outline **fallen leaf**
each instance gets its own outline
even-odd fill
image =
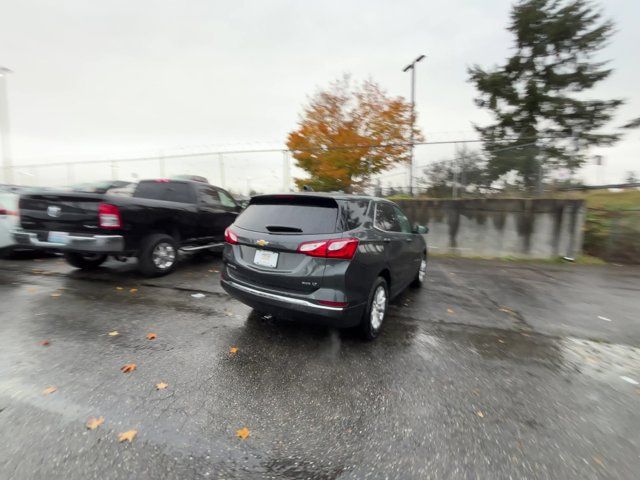
[[[31,293],[35,293],[37,290],[37,289],[33,287],[29,287],[28,289],[27,287],[27,292]]]
[[[200,298],[205,298],[203,297],[207,296],[201,293],[194,293],[196,294],[191,294],[191,297],[199,299]]]
[[[484,418],[484,413],[481,411],[477,411],[476,414],[478,417],[483,418]]]
[[[134,294],[139,290],[136,288],[132,288],[128,291],[130,291],[130,293]]]
[[[212,269],[211,269],[207,271],[209,271],[209,273],[213,273],[216,271]]]
[[[150,340],[155,340],[157,337],[158,336],[154,333],[148,333],[146,336],[147,339]]]
[[[50,345],[50,341],[48,340],[44,340],[40,342],[39,341],[38,345],[43,346],[48,346]]]
[[[214,268],[213,272],[215,273],[219,273],[219,270],[215,270]]]
[[[120,368],[123,373],[129,373],[135,370],[136,368],[136,364],[132,363],[131,364],[127,364]]]
[[[53,293],[52,292],[51,297],[56,298],[61,296],[61,293],[55,292],[57,293]]]
[[[498,338],[497,341],[502,344],[503,344],[506,342],[502,339]]]
[[[230,348],[230,354],[234,354],[237,353],[238,349],[238,347],[233,346],[231,347]]]
[[[116,290],[121,291],[123,290],[123,287],[118,286],[117,285]]]
[[[598,456],[593,456],[593,459],[595,463],[601,466],[604,466],[604,463],[602,458]]]
[[[512,310],[506,307],[502,307],[498,309],[500,310],[498,311],[504,312],[511,315],[515,315],[515,312]]]
[[[119,332],[114,330],[114,331],[109,332],[108,335],[111,336],[115,336],[119,335]]]
[[[447,308],[447,313],[450,314],[454,314],[454,310],[450,308]]]
[[[96,418],[92,417],[87,421],[86,426],[87,428],[91,430],[95,430],[96,428],[104,423],[104,417],[100,416],[102,417]]]
[[[244,440],[250,436],[250,432],[248,428],[244,427],[243,428],[236,431],[236,435],[241,439]]]
[[[121,442],[127,441],[131,443],[136,436],[137,434],[137,430],[129,430],[118,435],[118,441]]]
[[[478,389],[474,389],[470,391],[472,392],[471,393],[476,396],[479,396],[480,393]]]
[[[168,384],[163,382],[159,382],[161,383],[156,384],[156,389],[159,390],[163,390],[167,388],[168,386]]]
[[[43,390],[42,394],[44,395],[48,395],[57,391],[57,387],[53,386],[50,386]]]

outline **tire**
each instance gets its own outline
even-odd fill
[[[364,313],[361,324],[361,333],[366,340],[372,340],[376,338],[381,330],[388,309],[389,295],[387,283],[384,278],[378,277],[373,284],[369,296],[367,306]],[[382,307],[381,318],[379,317],[381,305]],[[382,305],[379,304],[382,299]],[[383,298],[382,295],[380,292],[383,292]]]
[[[103,254],[82,253],[76,252],[65,252],[64,256],[67,262],[74,267],[83,270],[93,270],[102,265],[107,258],[107,255]]]
[[[152,234],[142,240],[140,251],[138,256],[139,268],[142,274],[148,277],[156,277],[168,274],[174,270],[177,264],[178,256],[178,247],[176,242],[173,237],[165,234]]]
[[[411,284],[411,287],[415,288],[419,288],[423,286],[426,281],[426,277],[427,259],[426,254],[423,254],[420,266],[417,273],[414,279]]]

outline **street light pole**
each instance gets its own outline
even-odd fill
[[[414,140],[415,118],[415,65],[424,59],[426,55],[420,55],[410,64],[403,69],[403,73],[411,69],[411,118],[410,145],[411,149],[410,154],[409,179],[409,191],[411,196],[413,196],[414,170]]]
[[[13,183],[13,173],[11,161],[10,136],[8,106],[7,83],[6,76],[13,71],[0,65],[0,141],[2,145],[1,151],[3,171],[4,169],[3,181],[8,184]]]

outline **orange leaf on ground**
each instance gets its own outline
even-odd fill
[[[87,421],[86,426],[87,428],[91,430],[95,430],[96,428],[104,423],[104,417],[100,416],[102,417],[96,418],[92,417]]]
[[[130,293],[135,293],[139,290],[136,288],[131,288],[130,291]]]
[[[158,336],[154,333],[148,333],[146,336],[147,339],[150,340],[155,340],[157,337]]]
[[[131,364],[127,364],[120,368],[123,373],[129,373],[135,370],[136,368],[136,364],[132,363]]]
[[[447,308],[447,313],[450,314],[454,314],[454,310],[450,308]]]
[[[111,336],[115,336],[119,335],[119,332],[114,330],[114,331],[109,332],[108,335]]]
[[[50,341],[48,340],[44,340],[40,342],[39,341],[38,345],[43,346],[48,346],[50,345]]]
[[[117,285],[116,290],[121,291],[123,290],[123,287],[118,286]]]
[[[130,430],[119,434],[118,437],[119,442],[122,442],[127,441],[131,443],[136,436],[137,434],[137,430]]]
[[[233,346],[231,347],[230,348],[230,354],[234,354],[237,353],[238,349],[238,347]]]
[[[168,384],[163,382],[159,382],[161,383],[156,384],[156,389],[158,390],[162,390],[167,388],[168,386]]]
[[[237,430],[236,434],[239,438],[243,440],[249,437],[250,436],[250,432],[248,428],[244,427],[241,429]]]
[[[52,292],[51,297],[56,298],[61,296],[61,293],[55,292],[57,293],[53,293]]]
[[[483,418],[484,418],[484,413],[481,411],[477,411],[476,414],[478,417]]]
[[[43,390],[42,394],[44,395],[48,395],[57,391],[57,387],[53,386],[50,386]]]

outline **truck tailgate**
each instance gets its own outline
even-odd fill
[[[103,199],[102,195],[96,194],[68,192],[49,192],[40,194],[35,193],[21,196],[19,206],[21,227],[27,230],[95,233],[99,229],[98,222],[98,208]]]

